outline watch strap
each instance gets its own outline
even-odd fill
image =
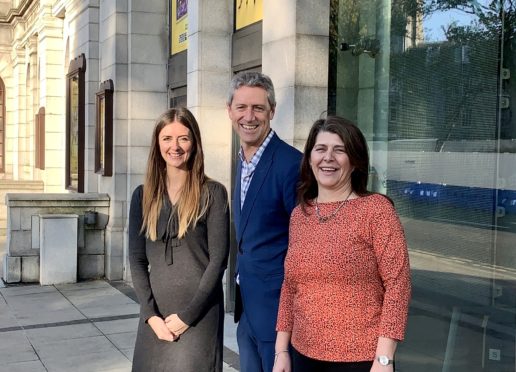
[[[387,366],[393,364],[394,362],[394,360],[389,358],[388,356],[384,355],[381,355],[377,356],[377,358],[378,362],[383,366]]]

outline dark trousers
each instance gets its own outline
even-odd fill
[[[261,341],[258,339],[249,325],[245,311],[241,315],[237,328],[237,340],[239,349],[240,365],[240,372],[271,372],[273,367],[275,348],[275,341]]]
[[[352,362],[332,362],[313,359],[303,355],[293,348],[292,349],[292,368],[293,372],[370,372],[373,362],[374,361]]]

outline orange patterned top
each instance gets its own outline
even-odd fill
[[[313,207],[307,206],[308,215],[304,214],[299,206],[293,210],[290,222],[289,246],[285,262],[285,279],[282,287],[277,325],[277,331],[292,332],[291,343],[301,354],[319,360],[348,362],[374,360],[378,338],[381,336],[403,341],[406,325],[411,288],[408,252],[402,226],[393,206],[384,196],[374,194],[346,201],[335,217],[323,223],[319,222]],[[337,208],[340,202],[319,203],[321,215],[328,216]]]

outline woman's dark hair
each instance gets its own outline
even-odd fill
[[[322,132],[334,133],[340,137],[343,143],[351,165],[354,169],[351,175],[351,186],[354,193],[360,196],[365,196],[373,193],[367,190],[369,170],[369,158],[367,142],[364,136],[357,126],[351,121],[341,117],[335,116],[328,116],[327,118],[317,120],[313,125],[311,129],[305,146],[303,158],[301,163],[300,180],[297,190],[297,198],[304,212],[306,212],[306,206],[311,205],[311,201],[318,196],[318,185],[310,165],[310,158],[312,150],[315,145],[317,135]]]

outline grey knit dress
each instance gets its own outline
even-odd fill
[[[139,186],[133,193],[131,204],[129,222],[129,255],[132,278],[135,291],[140,303],[140,318],[133,360],[133,372],[160,372],[164,371],[191,372],[217,372],[222,370],[224,305],[223,300],[222,276],[226,268],[229,249],[229,216],[227,191],[220,183],[209,180],[203,192],[209,192],[211,201],[208,211],[198,222],[194,229],[189,229],[182,239],[177,239],[178,219],[175,209],[166,197],[159,217],[157,229],[158,239],[154,242],[145,238],[145,234],[140,232],[142,224],[142,199],[143,187]],[[191,327],[177,341],[171,342],[159,340],[145,320],[155,315],[165,318],[172,313],[178,314],[179,318]]]

